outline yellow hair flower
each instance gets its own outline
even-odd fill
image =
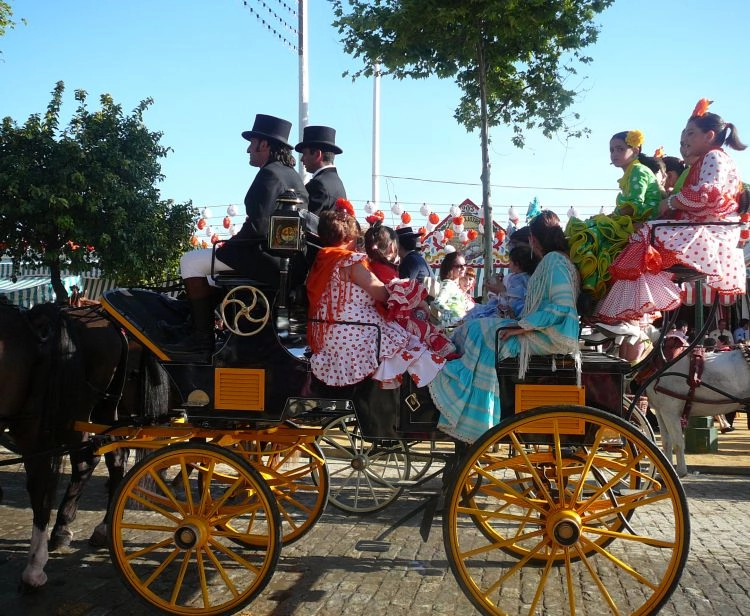
[[[625,143],[629,146],[633,148],[639,148],[643,145],[644,141],[644,137],[643,133],[639,130],[632,130],[627,133],[625,140]]]

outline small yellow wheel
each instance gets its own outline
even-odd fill
[[[255,287],[247,285],[231,288],[220,305],[220,314],[227,329],[238,336],[252,336],[258,334],[266,325],[270,316],[270,305],[264,293]]]
[[[274,572],[281,549],[281,528],[279,514],[272,493],[258,472],[238,455],[215,445],[184,443],[158,449],[134,466],[119,486],[110,511],[109,544],[111,558],[122,579],[137,596],[159,609],[171,614],[211,616],[234,613],[249,603],[266,586]]]
[[[490,430],[473,445],[446,497],[444,520],[444,542],[449,562],[460,587],[482,614],[531,616],[547,612],[577,614],[602,613],[643,615],[656,613],[674,591],[688,555],[690,531],[686,495],[672,466],[657,447],[629,423],[609,413],[585,407],[546,407],[522,413]],[[583,434],[568,434],[562,427],[573,418],[582,419],[584,427]],[[550,428],[548,433],[538,434],[540,417]]]
[[[237,452],[259,471],[272,491],[280,513],[282,530],[282,541],[284,545],[293,543],[310,531],[324,512],[328,497],[329,479],[325,458],[319,445],[315,442],[280,443],[258,440],[238,442]]]

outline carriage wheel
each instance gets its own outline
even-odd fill
[[[265,441],[243,441],[238,444],[237,452],[259,471],[273,492],[280,513],[283,545],[287,545],[299,539],[312,529],[323,513],[329,494],[329,477],[325,457],[319,445],[315,442],[281,443]]]
[[[109,546],[112,561],[125,582],[136,595],[159,609],[172,614],[197,614],[211,616],[236,612],[250,602],[267,584],[273,574],[281,548],[280,518],[272,493],[257,471],[235,453],[213,445],[185,443],[161,448],[134,466],[119,486],[110,511]]]
[[[444,522],[444,543],[451,567],[464,593],[483,614],[537,614],[554,604],[556,612],[589,613],[591,605],[618,614],[653,614],[665,603],[677,585],[688,554],[690,532],[686,497],[675,471],[659,449],[629,423],[609,413],[584,407],[546,407],[520,414],[490,430],[473,445],[447,495]],[[585,421],[585,435],[561,434],[560,423],[577,417]],[[552,424],[551,434],[537,434],[539,417]]]
[[[354,414],[349,414],[335,419],[324,426],[324,433],[317,439],[325,457],[331,484],[328,500],[331,505],[345,512],[360,514],[370,513],[382,509],[398,498],[403,489],[398,483],[409,477],[410,465],[408,450],[404,442],[399,440],[383,442],[364,440]]]

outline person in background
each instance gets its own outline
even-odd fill
[[[306,209],[308,196],[301,178],[295,169],[296,163],[288,139],[292,124],[284,119],[257,113],[252,129],[242,132],[242,137],[250,142],[247,151],[250,165],[259,169],[244,198],[247,217],[239,232],[215,249],[215,261],[212,249],[193,250],[184,254],[180,261],[180,273],[185,285],[192,316],[192,335],[173,343],[164,345],[165,350],[174,352],[201,353],[213,349],[213,340],[215,298],[208,279],[212,272],[236,271],[270,286],[278,284],[279,259],[263,252],[261,245],[267,238],[271,215],[276,207],[276,199],[285,191],[293,189],[301,201],[300,209]],[[303,257],[292,262],[293,270],[307,272]]]
[[[746,318],[742,318],[739,323],[739,327],[734,330],[733,335],[734,344],[738,344],[744,342],[750,339],[750,320]]]
[[[686,165],[680,158],[672,156],[666,156],[662,159],[665,167],[665,178],[664,187],[669,195],[673,192],[678,179],[682,175],[686,168]]]
[[[408,371],[416,385],[420,387],[429,383],[443,366],[444,360],[434,354],[420,341],[395,322],[385,320],[375,304],[386,304],[389,298],[388,288],[366,267],[367,256],[356,251],[359,237],[359,229],[351,203],[339,199],[333,209],[325,210],[321,215],[318,229],[322,247],[317,254],[306,283],[309,302],[308,334],[311,351],[310,366],[315,377],[330,386],[345,386],[355,384],[369,377],[380,383],[381,387],[391,389],[399,386],[403,373]]]
[[[474,292],[476,281],[476,272],[474,268],[468,265],[463,275],[459,277],[458,283],[461,290],[465,293],[467,300],[467,305],[470,305],[472,309],[475,305]]]
[[[427,279],[434,279],[433,273],[431,269],[424,258],[421,253],[421,235],[413,230],[409,225],[396,230],[399,243],[399,253],[400,261],[398,271],[400,278],[407,278],[416,280],[423,282]]]
[[[473,299],[470,303],[464,291],[460,288],[458,281],[465,271],[467,266],[464,254],[458,250],[446,255],[441,263],[439,271],[440,275],[440,285],[438,293],[431,305],[431,314],[434,322],[444,327],[449,327],[458,323],[473,306]]]
[[[334,165],[335,156],[344,152],[335,142],[336,133],[335,129],[325,126],[306,126],[303,131],[303,140],[295,146],[295,151],[301,153],[301,161],[306,171],[313,175],[305,185],[309,198],[308,211],[319,216],[321,212],[332,208],[339,198],[346,199],[346,191]]]
[[[718,340],[720,336],[725,336],[731,340],[733,339],[732,332],[728,328],[727,320],[722,318],[718,320],[717,324],[717,328],[709,332],[707,335],[713,339]]]

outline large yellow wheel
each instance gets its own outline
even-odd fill
[[[325,458],[319,445],[315,442],[283,443],[257,440],[239,442],[237,451],[255,468],[259,471],[274,494],[276,504],[280,513],[283,545],[287,545],[303,537],[315,524],[324,512],[329,492],[329,477]]]
[[[165,447],[156,451],[134,466],[118,488],[110,511],[109,544],[112,561],[125,582],[136,595],[159,609],[171,614],[212,616],[236,612],[250,602],[267,584],[274,572],[281,548],[281,528],[279,514],[272,493],[258,472],[237,454],[215,445],[185,443]]]
[[[495,615],[580,614],[653,614],[667,601],[678,582],[688,554],[690,534],[686,495],[668,459],[642,433],[627,422],[609,413],[584,407],[546,407],[521,414],[494,427],[472,446],[447,494],[444,518],[444,542],[451,567],[462,590],[482,613]],[[566,434],[564,427],[573,417],[583,420],[584,434]],[[540,433],[540,418],[550,427],[549,433]]]

